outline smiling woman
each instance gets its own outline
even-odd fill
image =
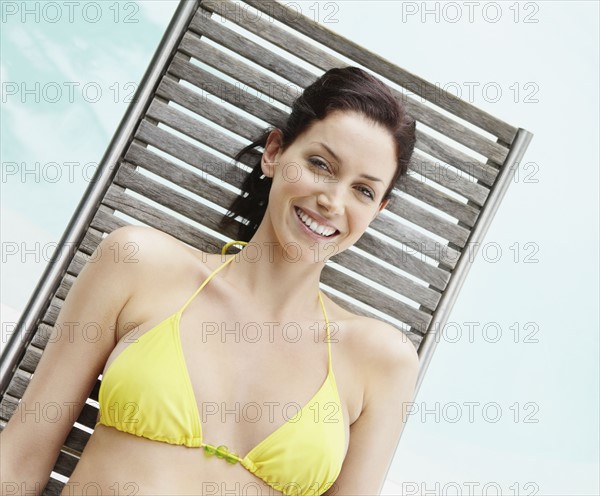
[[[236,493],[299,495],[344,494],[375,494],[380,491],[404,426],[405,405],[413,399],[419,361],[414,345],[388,323],[349,312],[320,291],[321,274],[330,255],[340,253],[355,244],[390,199],[392,190],[406,173],[415,142],[415,123],[382,82],[355,66],[327,70],[296,99],[286,123],[269,129],[238,153],[237,160],[248,152],[258,159],[222,222],[225,226],[239,215],[250,221],[240,227],[239,240],[227,243],[245,246],[239,253],[227,258],[197,250],[162,232],[148,227],[125,226],[114,230],[102,241],[73,284],[57,318],[57,330],[71,322],[95,322],[102,330],[99,340],[51,338],[18,408],[36,401],[78,405],[100,371],[103,377],[98,396],[100,418],[62,494],[74,495],[91,486],[102,494],[135,490],[136,494],[195,494],[237,488]],[[44,422],[34,424],[25,416],[14,414],[2,433],[2,484],[44,485],[69,425]],[[125,264],[110,257],[113,244],[137,246],[136,264]],[[39,438],[47,439],[48,448],[30,464],[28,448]],[[240,339],[239,328],[272,326],[257,339]],[[242,404],[246,413],[231,423],[226,415]],[[247,251],[257,248],[270,256],[250,257]],[[247,405],[258,407],[258,415],[247,415]],[[207,456],[199,462],[196,449],[201,447]],[[236,340],[226,339],[235,328]],[[290,418],[289,406],[299,407]]]
[[[259,156],[255,167],[243,183],[242,190],[249,194],[237,198],[232,204],[223,225],[230,223],[241,213],[250,220],[248,224],[239,226],[239,238],[248,241],[261,222],[267,208],[274,170],[263,165],[263,156],[255,150],[268,145],[277,146],[282,150],[275,150],[276,157],[266,156],[271,162],[278,160],[286,165],[282,172],[284,179],[290,182],[301,178],[307,163],[314,172],[313,182],[317,183],[317,175],[329,174],[321,180],[325,183],[337,182],[335,174],[343,171],[339,154],[349,158],[345,167],[360,165],[360,177],[369,179],[371,185],[357,186],[371,192],[364,193],[373,203],[378,198],[380,209],[384,208],[391,197],[392,190],[406,174],[415,143],[415,122],[382,82],[356,66],[329,70],[310,86],[295,100],[288,120],[280,129],[268,130],[258,139],[241,150],[236,157],[238,161],[247,154],[254,154]],[[280,156],[302,133],[306,133],[298,146],[313,145],[314,153],[291,160],[283,161]],[[323,143],[323,132],[328,130],[331,134],[335,133],[341,149],[336,153],[327,143]],[[362,141],[363,154],[359,157],[350,153],[355,139]],[[391,168],[391,177],[377,179],[369,175],[378,172],[380,176],[388,174]],[[300,169],[290,172],[289,166]],[[336,117],[327,119],[334,111]],[[317,158],[317,151],[321,152],[321,158]]]
[[[367,333],[374,323],[350,314],[328,299],[325,307],[318,283],[328,252],[339,253],[355,243],[389,199],[391,190],[405,171],[414,145],[415,124],[381,82],[360,69],[349,67],[327,71],[296,100],[287,124],[269,131],[238,154],[237,158],[261,145],[265,149],[241,190],[249,194],[237,197],[223,223],[230,222],[237,213],[251,221],[241,225],[239,239],[264,251],[274,245],[273,258],[247,264],[243,255],[212,284],[215,296],[223,291],[223,299],[214,302],[219,313],[201,312],[203,317],[234,313],[225,295],[227,288],[239,290],[236,305],[256,309],[278,322],[300,321],[316,313],[311,295],[318,295],[329,334],[326,306],[342,334],[337,345],[328,348],[328,374],[320,389],[302,409],[305,421],[295,418],[273,431],[268,423],[249,428],[230,444],[243,448],[241,457],[222,446],[205,444],[201,429],[185,425],[171,433],[154,424],[139,412],[141,422],[132,430],[122,423],[110,423],[106,418],[100,423],[142,437],[191,446],[201,446],[239,464],[283,494],[321,494],[335,482],[332,492],[359,490],[364,493],[380,491],[401,430],[401,402],[411,400],[418,360],[410,343],[395,347],[404,355],[390,375],[375,375],[364,366],[348,374],[344,363],[364,363],[363,351],[349,343],[388,340],[399,336],[388,329]],[[306,338],[289,349],[283,341],[258,355],[275,364],[278,356],[299,357],[300,348],[308,345]],[[338,416],[322,422],[307,421],[306,411],[320,405],[334,406]],[[261,397],[252,390],[249,370],[237,370],[223,385],[243,373],[248,383],[247,401],[268,400],[277,396]],[[359,451],[378,443],[380,456],[370,460],[366,468]],[[123,404],[118,381],[102,400]],[[207,426],[207,431],[220,440],[230,437],[225,426]],[[385,420],[375,413],[384,404],[398,413]],[[199,369],[192,377],[192,383],[205,384],[206,372]],[[317,388],[303,386],[298,394],[285,399],[304,398]],[[257,315],[256,311],[239,313],[238,319],[245,323]],[[242,363],[241,357],[257,350],[236,350],[234,363]],[[230,473],[226,481],[250,482],[238,473]],[[73,481],[85,482],[85,477],[77,478],[90,463],[79,465]],[[337,358],[339,389],[333,372],[332,354]],[[194,395],[189,395],[192,412],[198,411]],[[127,369],[144,370],[144,361],[136,367],[125,362]],[[398,398],[395,404],[386,397],[391,389]],[[137,392],[135,405],[143,405],[143,395]],[[232,258],[212,271],[204,284]],[[152,362],[156,365],[165,359],[161,352]],[[286,380],[276,390],[291,389]],[[334,243],[333,251],[317,246]],[[206,363],[220,356],[216,349]],[[179,482],[182,490],[188,488],[187,481]],[[174,387],[178,381],[174,378],[166,387]],[[101,411],[108,412],[110,407],[101,404]],[[212,299],[208,289],[203,299]],[[160,336],[168,336],[170,331],[162,330]],[[199,389],[206,395],[206,385]]]
[[[282,144],[281,133],[278,129],[269,134],[261,163],[261,171],[277,185],[271,187],[268,204],[274,205],[267,209],[271,218],[269,223],[262,223],[263,230],[259,227],[251,240],[263,240],[263,231],[269,225],[273,226],[276,239],[284,246],[298,244],[298,232],[277,232],[278,226],[285,226],[287,219],[295,219],[291,227],[299,226],[308,236],[306,242],[310,244],[326,240],[334,244],[336,253],[341,252],[357,241],[369,224],[387,203],[386,190],[398,168],[394,143],[390,133],[379,125],[374,125],[357,112],[335,110],[303,132],[285,149]],[[317,138],[332,144],[328,147],[338,149],[343,160],[334,160],[333,155],[317,142]],[[376,173],[386,179],[364,179],[373,168],[377,164]],[[312,250],[300,247],[300,251],[306,254],[307,261]],[[325,229],[331,231],[327,237],[323,234]]]

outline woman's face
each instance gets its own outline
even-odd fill
[[[362,114],[348,111],[333,111],[325,119],[315,122],[283,152],[281,146],[281,133],[278,129],[271,133],[266,143],[262,161],[262,172],[273,180],[264,221],[270,222],[277,241],[284,247],[290,243],[302,250],[297,259],[317,261],[325,260],[354,244],[362,235],[370,223],[387,204],[382,198],[392,179],[397,167],[394,140],[386,129],[369,121]]]

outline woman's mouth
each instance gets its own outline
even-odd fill
[[[326,239],[330,239],[336,235],[339,234],[339,230],[331,227],[320,224],[315,220],[308,215],[303,211],[297,207],[294,207],[297,217],[302,227],[312,235],[321,238]]]

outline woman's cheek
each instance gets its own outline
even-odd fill
[[[293,184],[297,183],[302,180],[302,176],[306,175],[305,172],[299,164],[290,160],[289,162],[282,164],[281,170],[281,178],[285,185]]]
[[[317,185],[319,179],[316,175],[306,168],[301,167],[298,163],[291,162],[284,165],[281,170],[281,177],[282,185],[286,191],[293,191],[295,195],[309,194]]]

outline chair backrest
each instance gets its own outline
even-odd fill
[[[509,184],[513,171],[531,139],[531,133],[506,123],[464,101],[440,93],[439,88],[380,57],[283,4],[260,0],[234,3],[228,0],[182,1],[179,6],[131,104],[103,158],[99,168],[57,248],[55,261],[49,265],[3,353],[0,422],[2,428],[14,411],[34,371],[70,287],[103,236],[121,226],[136,222],[154,227],[202,250],[217,253],[225,242],[235,238],[235,230],[221,231],[218,225],[222,214],[236,195],[245,173],[244,166],[234,165],[231,157],[265,128],[282,122],[295,96],[321,74],[332,67],[358,65],[385,81],[417,121],[417,146],[405,184],[354,247],[332,257],[322,273],[322,289],[336,302],[354,312],[390,321],[417,346],[421,361],[417,391],[435,348],[436,336],[447,320],[470,265]],[[66,441],[53,471],[69,478],[89,437],[97,416],[98,381]],[[59,491],[63,484],[52,478],[45,493]]]

